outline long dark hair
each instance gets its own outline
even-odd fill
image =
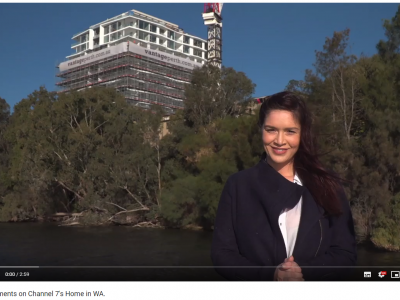
[[[312,129],[313,118],[307,107],[305,102],[302,98],[291,92],[281,92],[265,98],[260,108],[258,125],[262,130],[266,118],[271,111],[276,110],[281,110],[290,111],[300,124],[301,128],[301,138],[299,148],[294,158],[294,167],[305,187],[309,190],[316,202],[324,208],[330,215],[336,215],[341,213],[341,205],[339,195],[341,178],[325,169],[319,159],[319,155],[316,140],[316,136]]]

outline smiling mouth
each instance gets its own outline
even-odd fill
[[[271,147],[274,153],[278,154],[282,154],[286,153],[288,149],[283,148],[279,148]]]

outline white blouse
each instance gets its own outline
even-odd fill
[[[301,210],[302,204],[302,196],[296,206],[292,209],[282,212],[278,220],[281,231],[286,247],[287,257],[289,257],[292,255],[296,239],[300,221]],[[296,173],[294,179],[294,183],[301,185],[303,184]]]

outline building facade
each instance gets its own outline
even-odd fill
[[[134,10],[133,10],[92,26],[72,37],[75,42],[71,47],[75,52],[67,57],[67,61],[63,62],[58,66],[59,70],[57,76],[59,80],[56,84],[59,88],[60,93],[88,88],[94,86],[101,86],[112,87],[123,94],[128,102],[136,106],[147,108],[152,104],[162,105],[168,113],[173,113],[177,109],[182,109],[184,100],[184,85],[189,82],[194,68],[202,66],[207,60],[207,40],[187,34],[177,25]]]

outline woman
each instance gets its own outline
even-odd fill
[[[339,179],[322,167],[317,155],[316,145],[311,127],[312,119],[304,101],[291,92],[283,92],[270,96],[261,106],[259,116],[259,126],[262,132],[262,140],[265,152],[257,165],[249,169],[236,173],[229,178],[222,193],[215,222],[211,256],[217,272],[228,280],[343,280],[346,269],[356,264],[356,245],[353,221],[349,205]]]

